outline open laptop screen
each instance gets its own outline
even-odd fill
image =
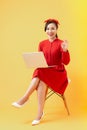
[[[39,51],[41,52],[24,52],[23,54],[23,58],[28,68],[32,68],[30,67],[34,68],[47,67],[48,67],[47,63],[46,62],[43,52]]]

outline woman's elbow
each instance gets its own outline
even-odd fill
[[[67,65],[70,63],[70,59],[68,59],[63,62],[66,66]]]

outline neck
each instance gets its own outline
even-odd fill
[[[55,37],[53,38],[49,38],[49,41],[52,42],[57,38]]]

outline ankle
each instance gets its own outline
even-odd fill
[[[22,105],[27,102],[28,98],[23,98],[21,99],[17,102],[19,105]]]
[[[43,114],[43,113],[39,114],[38,114],[36,118],[36,120],[40,120],[42,118]]]

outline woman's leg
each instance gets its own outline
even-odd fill
[[[37,78],[33,78],[26,92],[23,97],[18,100],[17,102],[19,105],[23,105],[29,98],[29,97],[32,93],[37,87],[39,83],[40,79],[39,81],[39,78],[35,77]]]
[[[47,91],[47,85],[42,81],[40,81],[38,86],[37,90],[38,104],[38,113],[36,119],[36,120],[40,120],[41,117],[43,113],[44,105]]]

